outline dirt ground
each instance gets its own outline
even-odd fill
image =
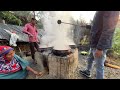
[[[84,70],[86,68],[87,62],[87,56],[84,56],[79,54],[79,61],[78,68],[76,70],[75,75],[75,79],[88,79],[86,78],[79,73],[79,70]],[[109,67],[105,67],[105,79],[120,79],[120,69],[114,69]],[[37,77],[30,72],[29,73],[26,79],[57,79],[54,77],[50,77],[49,75],[45,75],[41,77]],[[93,68],[91,74],[92,77],[89,79],[95,79],[96,75],[96,70],[95,66],[96,67],[94,62]],[[40,66],[32,64],[31,67],[35,69],[36,70],[41,71]],[[25,59],[31,61],[31,57],[25,57]],[[120,66],[120,60],[113,60],[118,63],[119,63],[118,66],[119,64]]]

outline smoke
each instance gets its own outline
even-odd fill
[[[64,22],[72,23],[71,20],[71,15],[69,11],[44,11],[43,14],[44,12],[44,17],[42,19],[43,26],[45,31],[44,32],[43,37],[41,39],[41,48],[42,46],[51,47],[51,46],[54,47],[56,49],[62,50],[69,49],[69,47],[67,47],[71,44],[74,44],[73,40],[72,40],[68,37],[68,33],[71,29],[73,26],[68,24],[62,24],[64,23],[59,24],[58,25],[57,20],[60,20]]]

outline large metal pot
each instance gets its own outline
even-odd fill
[[[57,56],[61,56],[61,57],[69,55],[71,53],[72,53],[70,48],[69,45],[65,45],[67,46],[61,47],[63,48],[56,46],[55,45],[52,51],[53,54]]]
[[[70,50],[54,50],[53,48],[52,52],[54,55],[63,57],[68,55],[72,53]]]

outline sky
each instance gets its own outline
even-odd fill
[[[94,15],[96,11],[72,11],[70,12],[73,17],[75,20],[80,19],[80,17],[81,17],[86,20],[86,21],[88,24],[90,20],[93,20]]]
[[[89,20],[93,20],[94,15],[96,11],[70,11],[70,13],[75,20],[81,19],[80,18],[80,17],[84,19],[84,21],[85,19],[87,23],[89,23],[91,21]],[[60,14],[60,11],[59,12]],[[37,18],[36,17],[36,19],[37,19]]]

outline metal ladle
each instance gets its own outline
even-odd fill
[[[63,22],[60,20],[58,20],[57,23],[60,24],[62,23],[71,25],[83,27],[88,28],[86,29],[91,29],[91,25],[80,25],[82,26],[75,24]]]
[[[60,20],[58,20],[57,23],[59,24],[63,23],[66,24],[75,25],[77,24],[74,24],[63,22]]]

